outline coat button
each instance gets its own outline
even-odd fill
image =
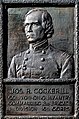
[[[24,70],[28,69],[27,68],[25,64],[22,68]]]
[[[42,66],[39,67],[41,71],[42,70],[45,68]]]
[[[26,53],[29,54],[30,52],[30,50],[27,50]]]
[[[40,79],[46,79],[44,77],[40,77]]]
[[[42,63],[44,60],[45,62],[45,58],[41,58]]]
[[[42,54],[45,54],[46,53],[45,50],[42,50]]]
[[[29,60],[27,59],[29,58],[25,58],[25,61]]]

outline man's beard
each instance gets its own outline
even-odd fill
[[[34,35],[35,34],[30,33],[32,34],[27,34],[27,36],[26,36],[29,43],[32,43],[33,41],[33,43],[37,41],[37,40]]]
[[[27,35],[26,36],[29,43],[36,43],[41,41],[45,39],[45,35],[41,35],[41,33],[39,37],[32,33],[27,33]]]
[[[34,44],[42,41],[42,39],[38,38],[39,39],[29,38],[28,41],[30,45],[31,43]]]
[[[30,37],[28,40],[29,43],[35,43],[37,41],[35,39]]]

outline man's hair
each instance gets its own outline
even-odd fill
[[[42,27],[44,28],[45,32],[45,36],[48,38],[52,37],[52,36],[54,32],[53,23],[52,24],[52,19],[51,15],[47,12],[48,11],[42,8],[36,8],[31,10],[27,13],[26,12],[25,18],[30,14],[33,12],[39,11],[42,12]]]

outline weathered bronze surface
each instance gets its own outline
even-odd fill
[[[31,82],[31,78],[37,80],[49,80],[48,82],[53,79],[54,80],[58,78],[60,78],[59,80],[66,78],[67,80],[71,78],[74,78],[74,64],[73,55],[69,55],[69,54],[63,51],[60,51],[55,48],[50,44],[48,43],[48,39],[51,38],[54,33],[54,28],[52,18],[50,14],[43,8],[35,8],[31,10],[25,15],[24,27],[26,38],[29,44],[29,49],[14,56],[12,59],[8,72],[8,78],[18,78],[25,79],[27,82],[28,78],[27,80],[28,77]],[[5,84],[5,88],[4,93],[5,91],[5,97],[4,99],[5,103],[5,107],[6,107],[4,112],[6,117],[7,116],[11,115],[18,116],[16,115],[35,116],[73,116],[74,114],[74,84],[66,84],[62,82],[62,84],[43,84],[41,81],[41,84],[23,84],[23,80],[22,83],[18,84]]]
[[[79,0],[50,0],[52,1],[46,0],[1,0],[0,3],[0,118],[3,119],[79,119],[79,70],[79,49],[78,51],[79,43],[79,39],[78,41],[79,35]],[[24,12],[25,14],[25,21],[24,18]]]
[[[32,10],[31,10],[25,15],[25,19],[24,23],[26,38],[28,40],[29,44],[29,48],[28,50],[21,53],[13,57],[8,73],[8,77],[11,78],[43,78],[41,79],[50,78],[74,78],[74,66],[73,57],[64,52],[60,51],[56,49],[48,43],[48,39],[51,38],[54,33],[53,23],[52,22],[52,18],[51,16],[45,9],[41,8],[36,8]]]

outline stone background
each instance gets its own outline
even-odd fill
[[[54,30],[54,34],[52,38],[50,40],[49,38],[49,43],[50,43],[55,47],[60,50],[62,50],[70,54],[73,54],[74,52],[74,7],[46,7],[47,11],[51,14],[53,20]],[[8,60],[7,66],[9,66],[11,61],[12,57],[18,53],[19,53],[27,49],[28,49],[28,44],[24,31],[23,23],[24,21],[24,17],[27,12],[34,7],[24,7],[22,8],[9,8],[8,11],[8,41],[7,54],[8,52],[7,58],[7,62]]]

